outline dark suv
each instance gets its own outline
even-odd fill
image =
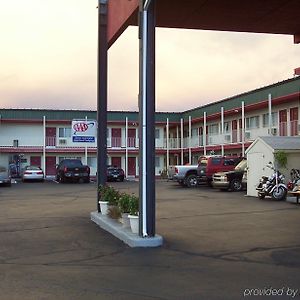
[[[214,173],[220,172],[224,172],[233,170],[238,163],[243,159],[242,157],[232,156],[203,156],[199,158],[198,163],[197,174],[200,181],[204,182],[206,181],[210,186],[212,182],[212,177]]]
[[[124,181],[124,177],[125,177],[123,169],[116,166],[108,166],[107,169],[107,180],[110,181]]]

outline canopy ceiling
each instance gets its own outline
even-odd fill
[[[211,30],[281,34],[293,35],[295,43],[300,43],[300,0],[198,0],[156,0],[156,27],[163,27]],[[138,10],[139,0],[108,0],[108,39],[109,45],[112,45],[116,40],[129,25],[138,25]]]

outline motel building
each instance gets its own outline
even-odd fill
[[[197,164],[198,158],[202,155],[208,154],[235,155],[244,155],[246,149],[258,136],[297,136],[300,132],[299,118],[300,90],[300,76],[222,100],[179,113],[173,113],[157,112],[155,116],[156,123],[155,134],[156,147],[155,156],[155,170],[158,177],[170,165],[179,164]],[[96,175],[97,161],[97,140],[88,143],[82,142],[72,142],[72,120],[96,120],[96,111],[32,109],[0,109],[0,165],[6,166],[16,162],[21,170],[27,165],[37,165],[42,167],[47,177],[55,176],[56,165],[64,158],[80,158],[82,163],[90,166],[92,175]],[[138,127],[138,112],[124,111],[109,111],[107,118],[107,164],[122,167],[127,177],[138,177],[139,132]]]

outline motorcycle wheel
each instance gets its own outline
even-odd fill
[[[272,199],[277,201],[281,201],[285,199],[287,194],[287,190],[283,187],[281,186],[279,187],[274,189],[272,193]]]
[[[258,198],[260,199],[264,199],[265,198],[265,194],[258,193]]]

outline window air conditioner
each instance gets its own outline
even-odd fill
[[[65,139],[59,139],[59,144],[62,145],[63,145],[67,144],[67,140]]]
[[[18,147],[19,145],[19,140],[13,140],[13,147]]]
[[[271,128],[271,135],[276,136],[277,134],[277,128]]]

